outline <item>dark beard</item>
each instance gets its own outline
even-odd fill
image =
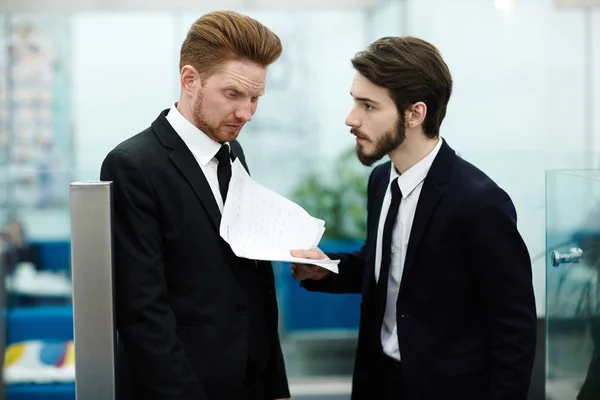
[[[401,114],[396,124],[395,129],[390,130],[383,134],[375,143],[375,148],[373,152],[368,154],[362,151],[362,147],[358,142],[356,145],[356,153],[359,160],[364,166],[370,166],[394,150],[403,143],[406,138],[406,133],[405,129],[404,116]]]

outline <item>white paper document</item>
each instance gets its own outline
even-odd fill
[[[305,263],[318,265],[331,271],[337,273],[339,260],[315,260],[291,257],[290,251],[294,249],[311,249],[317,247],[325,230],[325,221],[313,217],[300,206],[269,189],[253,181],[237,158],[232,165],[232,175],[222,216],[220,227],[220,235],[231,247],[234,253],[239,257],[260,260]]]

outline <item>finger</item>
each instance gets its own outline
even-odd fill
[[[319,267],[319,268],[315,273],[315,277],[320,279],[327,275],[328,275],[329,271],[327,269]]]
[[[319,276],[319,269],[321,269],[315,266],[317,268],[315,268],[310,272],[312,272],[311,277],[311,279],[317,279]]]
[[[317,259],[315,260],[323,259],[323,255],[321,251],[317,248],[316,249],[294,250],[291,251],[291,255],[294,257],[298,258]]]

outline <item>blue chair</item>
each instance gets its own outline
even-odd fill
[[[309,292],[302,288],[298,282],[292,278],[289,269],[290,263],[274,263],[276,273],[277,287],[280,298],[280,307],[285,333],[298,333],[312,331],[340,330],[357,331],[360,317],[360,304],[361,296],[357,294],[333,294]],[[359,250],[364,242],[347,240],[327,240],[323,239],[319,246],[324,252],[350,252]]]

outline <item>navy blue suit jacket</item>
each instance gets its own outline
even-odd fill
[[[536,344],[536,314],[530,257],[517,228],[516,212],[510,197],[481,171],[461,158],[444,142],[423,184],[411,232],[397,304],[398,337],[403,367],[403,377],[418,389],[414,400],[526,400],[528,392]],[[375,168],[370,177],[368,187],[368,232],[366,242],[360,251],[350,254],[328,254],[332,258],[340,258],[339,274],[332,274],[320,281],[302,281],[307,290],[337,293],[362,293],[360,327],[353,382],[353,400],[373,399],[378,393],[380,372],[374,367],[382,352],[380,336],[381,322],[375,317],[384,305],[377,303],[374,288],[375,247],[381,208],[389,180],[391,164],[387,162]]]

